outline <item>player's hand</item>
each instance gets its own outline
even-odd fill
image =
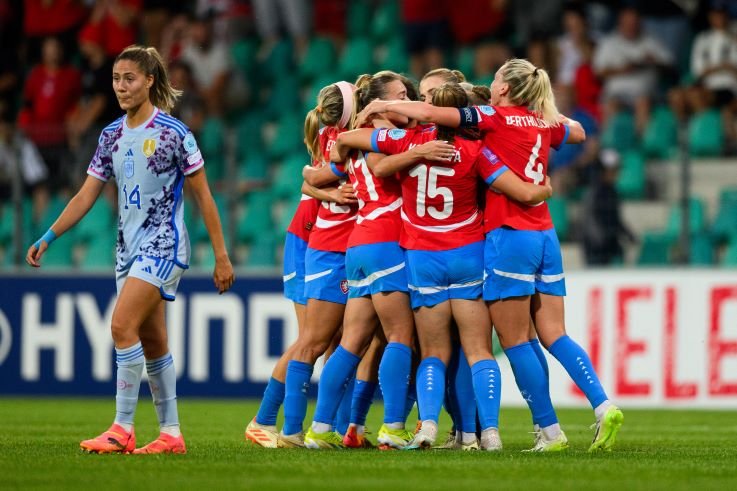
[[[337,203],[342,205],[347,204],[353,204],[357,203],[357,199],[355,191],[351,183],[345,183],[338,186],[337,190],[338,194],[338,198]]]
[[[369,103],[357,116],[355,127],[360,127],[366,124],[370,119],[372,115],[386,112],[387,110],[388,101],[383,101],[379,99],[375,99],[375,100]]]
[[[30,246],[27,252],[26,259],[27,264],[33,267],[37,268],[41,266],[40,261],[42,256],[48,248],[48,244],[44,241],[40,241],[38,248],[35,243]]]
[[[547,192],[546,200],[553,196],[553,188],[551,184],[551,181],[550,176],[546,176],[543,185]]]
[[[347,155],[350,149],[349,147],[342,145],[334,144],[331,149],[329,156],[331,162],[343,162],[347,157]]]
[[[216,260],[215,269],[214,268],[213,278],[215,286],[220,294],[226,292],[232,285],[235,279],[232,265],[228,256],[227,255]]]
[[[455,154],[456,151],[454,146],[446,141],[434,140],[417,146],[413,149],[420,159],[434,161],[441,161],[446,162],[451,160]]]

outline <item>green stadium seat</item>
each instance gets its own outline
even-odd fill
[[[678,123],[672,111],[666,106],[660,106],[653,111],[643,137],[643,149],[648,157],[660,159],[669,159],[674,156],[678,148]]]
[[[276,266],[276,254],[277,242],[275,236],[268,230],[264,230],[256,237],[250,248],[247,262],[247,266],[253,268],[272,268]]]
[[[690,264],[695,265],[714,265],[714,249],[712,241],[708,234],[703,233],[692,235],[690,246]]]
[[[280,159],[295,151],[299,150],[303,145],[304,121],[301,115],[291,112],[282,116],[279,121],[274,135],[267,148],[268,155],[273,159]]]
[[[204,123],[198,139],[198,143],[205,162],[205,168],[208,179],[212,182],[222,179],[225,168],[225,135],[226,129],[222,120],[214,118],[208,118]]]
[[[309,164],[309,157],[306,152],[298,152],[286,159],[282,163],[278,168],[274,178],[272,189],[273,196],[277,199],[290,199],[291,197],[300,195],[303,180],[302,175],[302,170],[304,166]]]
[[[108,270],[115,265],[115,242],[114,237],[109,234],[104,235],[102,234],[95,237],[90,241],[86,251],[84,257],[80,263],[80,267],[85,270]]]
[[[268,180],[269,172],[269,163],[266,157],[262,154],[256,151],[252,151],[251,153],[244,155],[238,166],[238,181],[249,181],[264,182]]]
[[[721,261],[721,265],[731,267],[737,267],[737,235],[732,235],[731,239],[728,244]]]
[[[688,133],[689,149],[694,156],[709,157],[721,156],[724,138],[724,133],[721,116],[718,110],[711,109],[703,112],[692,117],[689,123]]]
[[[403,39],[399,36],[395,36],[390,42],[385,45],[385,53],[380,63],[381,69],[391,70],[400,73],[406,73],[409,69],[409,56],[404,45]]]
[[[704,202],[697,198],[692,198],[689,202],[689,226],[691,234],[700,234],[705,231],[706,227]],[[681,228],[682,212],[680,203],[676,203],[671,206],[667,224],[665,230],[665,234],[673,240],[677,240],[680,235]]]
[[[662,233],[654,232],[648,232],[643,235],[641,247],[637,261],[637,264],[641,266],[648,266],[667,265],[670,263],[671,249],[674,243],[674,240]]]
[[[266,230],[270,231],[273,227],[272,212],[272,195],[267,191],[253,191],[246,196],[246,201],[247,209],[238,226],[237,235],[239,241],[251,242]]]
[[[618,191],[623,199],[641,199],[644,197],[646,184],[645,159],[642,153],[634,149],[625,152],[622,156],[620,171],[616,185]]]
[[[638,143],[634,120],[634,116],[628,112],[622,111],[612,116],[603,129],[601,136],[601,148],[612,148],[622,153],[628,150],[637,148]]]
[[[264,124],[264,115],[259,112],[254,112],[245,113],[235,124],[236,146],[236,158],[241,160],[255,149],[260,149],[263,145],[262,132],[262,128]]]
[[[299,204],[301,200],[301,194],[297,194],[282,202],[281,213],[278,218],[278,222],[274,228],[276,237],[279,242],[283,242],[288,228]]]
[[[300,93],[300,86],[296,78],[287,73],[276,80],[266,103],[261,109],[260,114],[270,120],[277,120],[285,115],[291,114],[295,112],[295,108],[299,108],[301,104]]]
[[[341,79],[340,75],[330,72],[328,72],[314,79],[307,89],[303,105],[303,112],[305,113],[315,108],[317,104],[317,98],[321,89]],[[346,80],[353,83],[356,78],[351,78]]]
[[[372,15],[372,11],[371,0],[352,0],[349,4],[346,22],[346,33],[352,33],[365,32],[367,25],[367,19],[371,19]]]
[[[732,235],[737,235],[737,188],[725,189],[721,191],[718,211],[712,227],[712,237],[718,242],[722,242]]]
[[[232,44],[230,51],[231,58],[234,66],[241,74],[247,78],[251,76],[254,71],[256,57],[258,49],[256,41],[251,39],[240,39]]]
[[[60,196],[54,194],[51,198],[45,210],[40,216],[39,220],[32,231],[32,235],[31,239],[35,240],[48,230],[49,227],[54,223],[66,206],[67,202],[63,200]],[[25,209],[24,210],[24,216],[29,216]],[[24,208],[28,205],[24,204]]]
[[[386,0],[379,4],[371,19],[371,35],[374,41],[379,44],[384,42],[391,37],[399,37],[400,29],[400,21],[401,15],[399,9],[399,2],[395,0]]]
[[[288,40],[282,40],[275,44],[268,56],[261,62],[258,70],[260,83],[267,83],[275,81],[286,74],[292,72],[294,64],[292,43]]]
[[[462,72],[467,77],[472,78],[474,73],[475,63],[475,52],[473,48],[469,46],[463,46],[458,49],[455,58],[455,64],[458,70]]]
[[[77,244],[72,231],[57,238],[52,245],[46,252],[41,259],[42,266],[48,269],[69,269],[74,267],[74,254]],[[110,230],[109,234],[114,237],[113,232]]]
[[[87,242],[101,235],[110,235],[115,230],[114,223],[114,219],[115,213],[109,201],[103,196],[101,196],[81,221],[74,227],[73,231],[78,241]]]
[[[569,222],[567,212],[567,204],[565,199],[555,196],[547,200],[547,203],[552,220],[557,234],[560,241],[566,240],[568,236],[569,226]]]
[[[338,64],[338,70],[343,79],[349,80],[353,80],[363,73],[373,73],[375,67],[373,59],[373,45],[369,39],[365,38],[354,38],[347,42],[339,59]]]
[[[312,38],[300,63],[298,69],[300,77],[303,81],[308,81],[319,77],[323,74],[330,71],[337,61],[335,47],[333,43],[330,39],[323,37]]]
[[[188,228],[191,243],[193,244],[209,242],[209,235],[205,224],[199,211],[194,219],[194,214],[190,211],[185,213],[185,222]],[[218,211],[223,231],[227,236],[227,229],[230,215],[228,210],[226,198],[221,194],[215,194],[214,198]],[[188,205],[192,207],[196,206],[195,203],[186,203],[185,208],[186,211]],[[227,245],[227,237],[226,242]]]

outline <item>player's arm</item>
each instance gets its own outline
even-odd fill
[[[453,156],[455,152],[454,146],[444,141],[438,140],[434,140],[414,147],[404,152],[394,155],[386,155],[379,153],[374,153],[370,154],[366,162],[373,174],[378,177],[384,177],[391,176],[422,160],[433,161],[448,162]]]
[[[330,157],[333,162],[343,162],[347,157],[351,149],[357,149],[367,151],[372,150],[372,145],[373,135],[375,130],[370,128],[362,128],[339,134],[333,147],[330,152]]]
[[[514,172],[509,171],[505,171],[496,178],[491,185],[492,188],[504,194],[515,201],[532,206],[544,201],[552,196],[553,192],[549,176],[545,177],[544,184],[538,185],[521,180]]]
[[[26,262],[33,267],[40,267],[40,259],[52,242],[79,222],[91,208],[99,196],[106,182],[95,177],[88,175],[81,188],[72,198],[57,219],[43,236],[30,246],[27,252],[26,258]]]
[[[389,111],[398,113],[418,121],[431,122],[444,126],[455,128],[461,126],[461,114],[458,108],[434,106],[425,102],[413,101],[389,101],[375,100],[368,104],[359,114],[356,124],[362,124],[369,119],[370,115],[384,113]]]
[[[341,166],[332,162],[319,167],[307,166],[303,167],[302,175],[305,182],[311,186],[318,187],[322,187],[333,183],[339,180],[347,177]]]
[[[322,201],[334,202],[340,205],[353,204],[357,202],[352,185],[348,183],[336,186],[332,186],[321,188],[314,187],[303,181],[302,189],[302,193],[319,200]]]
[[[200,169],[188,175],[185,181],[199,208],[207,230],[214,253],[216,262],[213,277],[215,285],[219,293],[223,293],[229,289],[234,281],[233,268],[226,249],[219,213],[209,187],[204,169]]]
[[[583,143],[586,139],[586,134],[584,129],[581,124],[577,121],[569,118],[563,115],[560,115],[559,122],[567,127],[567,135],[565,139],[564,143],[575,144]]]

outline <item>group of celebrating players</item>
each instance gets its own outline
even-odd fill
[[[518,388],[531,410],[535,433],[534,452],[560,451],[568,447],[549,396],[547,363],[541,344],[558,360],[591,403],[597,423],[591,450],[611,450],[623,420],[622,411],[610,402],[585,351],[566,335],[563,312],[565,284],[559,243],[545,201],[553,193],[546,175],[549,148],[586,139],[581,125],[557,113],[548,74],[525,60],[511,59],[499,69],[490,88],[467,85],[461,73],[440,68],[425,75],[417,89],[405,76],[388,71],[362,76],[353,84],[342,81],[323,87],[305,122],[305,141],[314,165],[305,167],[302,199],[287,234],[284,257],[284,294],[294,302],[300,334],[276,364],[257,413],[246,429],[246,439],[265,447],[341,448],[370,446],[365,436],[366,416],[379,384],[384,402],[384,423],[378,431],[379,449],[418,449],[434,447],[442,405],[452,416],[454,428],[442,448],[502,450],[498,424],[502,379],[492,349],[492,325],[510,363]],[[187,452],[178,417],[174,361],[168,347],[164,301],[172,301],[191,254],[181,205],[185,182],[201,211],[216,258],[213,280],[221,294],[235,281],[217,210],[203,170],[204,162],[192,132],[169,113],[181,94],[169,82],[165,65],[156,49],[130,45],[115,59],[112,86],[124,115],[103,129],[84,184],[46,233],[29,248],[25,261],[36,268],[53,240],[73,227],[92,207],[110,178],[118,185],[118,216],[116,280],[118,295],[110,326],[116,353],[116,415],[110,429],[79,444],[86,452],[155,454]],[[160,437],[136,449],[134,419],[144,365],[159,421]],[[314,421],[304,434],[308,387],[316,360],[330,351],[321,376]],[[404,426],[415,401],[420,415],[415,433]],[[277,414],[284,405],[284,427],[277,432]]]
[[[585,351],[565,333],[563,307],[565,284],[560,247],[545,201],[553,193],[546,174],[549,147],[580,143],[586,138],[582,126],[557,112],[548,73],[523,59],[511,59],[498,70],[490,89],[468,85],[460,72],[437,68],[424,76],[417,90],[408,78],[388,70],[359,77],[355,84],[341,81],[323,88],[305,122],[305,141],[313,161],[304,171],[303,197],[287,233],[284,258],[285,295],[293,301],[299,322],[299,337],[277,363],[256,416],[246,428],[245,438],[264,447],[342,448],[371,446],[364,435],[366,415],[378,383],[384,400],[384,421],[377,438],[380,449],[423,449],[436,445],[440,410],[444,404],[455,424],[442,448],[495,451],[503,449],[498,426],[502,379],[492,348],[492,325],[511,365],[515,380],[532,413],[535,439],[531,452],[561,451],[569,446],[549,396],[548,367],[540,343],[560,362],[591,403],[597,424],[590,450],[611,450],[624,417],[620,409],[610,402]],[[330,354],[321,375],[314,418],[306,434],[303,430],[309,384],[315,362],[322,354]],[[416,400],[420,419],[414,433],[404,426]],[[276,418],[283,404],[285,426],[277,432]]]

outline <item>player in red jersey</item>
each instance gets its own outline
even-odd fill
[[[567,447],[567,439],[560,429],[549,396],[544,369],[527,338],[530,310],[538,335],[550,353],[560,362],[591,403],[596,417],[596,431],[589,451],[612,448],[623,419],[622,413],[608,398],[586,352],[566,334],[563,314],[564,278],[560,246],[546,205],[527,207],[499,195],[489,194],[487,199],[485,259],[487,274],[483,297],[489,302],[493,321],[514,371],[519,388],[529,395],[528,404],[541,429],[533,451],[563,450]],[[540,183],[545,179],[549,145],[558,146],[566,142],[579,143],[586,137],[580,124],[557,113],[548,73],[525,60],[511,59],[499,69],[491,86],[491,106],[464,108],[459,111],[416,103],[376,102],[366,113],[391,111],[453,127],[473,125],[485,133],[485,143],[515,174],[529,182]]]
[[[523,182],[513,174],[504,172],[497,158],[478,141],[464,138],[470,136],[451,129],[430,127],[414,131],[391,129],[351,131],[340,135],[331,154],[334,160],[348,146],[373,150],[389,154],[404,152],[416,145],[435,140],[452,140],[453,148],[445,162],[421,161],[394,165],[384,162],[375,167],[375,173],[380,176],[399,174],[402,185],[402,211],[403,227],[400,243],[406,250],[410,288],[423,361],[418,370],[418,400],[422,417],[422,428],[408,448],[430,447],[436,438],[438,417],[443,398],[446,367],[451,359],[451,319],[458,323],[461,340],[473,370],[473,387],[483,429],[481,447],[487,450],[499,450],[498,420],[500,379],[498,366],[491,353],[491,324],[482,298],[483,272],[483,219],[477,203],[476,192],[479,178],[517,199],[535,203],[550,196],[550,188]],[[467,93],[455,82],[434,88],[433,104],[442,106],[465,107],[468,101]],[[478,449],[474,421],[473,439],[465,444],[466,449]]]
[[[298,320],[299,332],[302,333],[305,323],[307,299],[305,295],[305,256],[309,239],[318,219],[318,213],[321,203],[314,196],[322,200],[322,206],[327,210],[355,206],[355,198],[345,195],[344,190],[333,189],[319,190],[305,184],[303,190],[302,198],[288,229],[284,250],[284,295],[293,301]],[[326,162],[337,133],[345,129],[354,113],[353,108],[353,85],[347,82],[337,82],[322,89],[318,95],[316,108],[308,112],[305,122],[305,141],[314,167],[321,166]],[[296,343],[287,349],[275,366],[265,392],[257,415],[249,424],[245,433],[247,439],[261,446],[275,449],[278,441],[278,433],[276,429],[276,416],[285,396],[285,382],[287,365],[294,352]],[[352,225],[351,221],[343,231],[344,236]],[[319,124],[325,125],[318,131]],[[324,212],[322,216],[330,216]]]

